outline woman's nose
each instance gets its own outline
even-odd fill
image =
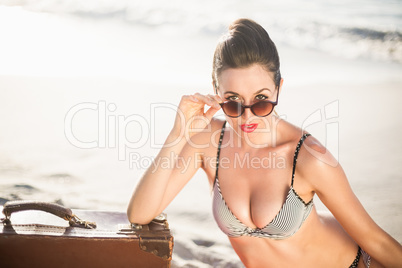
[[[245,123],[246,122],[250,119],[250,118],[254,116],[254,115],[251,110],[250,108],[245,108],[245,110],[242,116],[242,117]]]

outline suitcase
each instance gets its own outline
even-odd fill
[[[0,267],[140,267],[170,267],[173,247],[173,240],[165,214],[160,215],[147,225],[141,225],[129,224],[126,213],[120,212],[85,210],[74,209],[74,212],[70,209],[57,204],[34,201],[9,201],[1,208],[5,217],[1,219],[0,232]]]

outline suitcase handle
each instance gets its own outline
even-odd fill
[[[70,226],[87,228],[92,229],[96,228],[96,223],[92,222],[84,221],[82,220],[72,213],[71,209],[65,207],[54,203],[51,203],[38,201],[20,200],[14,201],[9,201],[5,203],[3,209],[3,213],[6,218],[2,220],[4,224],[11,224],[10,218],[12,213],[21,211],[34,210],[38,210],[50,213],[63,219],[69,222]]]

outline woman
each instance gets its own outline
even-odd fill
[[[315,138],[301,129],[281,119],[272,112],[280,96],[283,81],[279,67],[279,58],[275,45],[262,27],[253,21],[241,18],[230,26],[228,34],[221,39],[215,51],[213,62],[213,84],[215,95],[196,94],[182,97],[174,125],[155,161],[172,159],[168,167],[149,168],[139,182],[128,207],[128,217],[131,222],[146,224],[163,211],[199,168],[204,168],[213,192],[213,214],[221,230],[227,234],[234,249],[246,267],[402,267],[402,246],[373,222],[352,191],[341,167],[336,161]],[[319,215],[313,205],[314,193],[318,196],[334,216]],[[221,107],[226,116],[226,121],[211,118]],[[179,160],[191,161],[186,170]],[[170,158],[171,151],[179,157],[175,160]],[[204,113],[204,105],[211,107]],[[266,161],[267,157],[271,158],[270,164]]]

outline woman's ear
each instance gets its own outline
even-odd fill
[[[279,93],[281,93],[282,87],[284,80],[285,79],[281,78],[279,90]]]

